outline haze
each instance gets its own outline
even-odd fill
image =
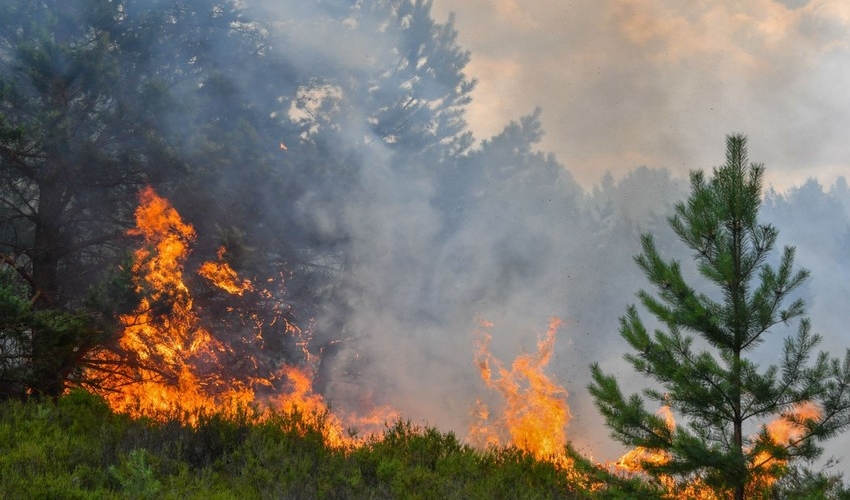
[[[546,134],[539,147],[554,152],[584,186],[592,186],[608,170],[618,178],[637,165],[668,169],[677,174],[714,164],[716,148],[726,133],[744,132],[752,139],[751,155],[769,166],[768,181],[781,189],[814,177],[827,184],[850,171],[850,141],[846,140],[850,119],[850,3],[830,0],[761,0],[751,1],[601,0],[597,1],[435,0],[433,9],[436,19],[442,20],[455,11],[460,44],[473,55],[466,72],[479,80],[467,120],[480,138],[496,134],[505,123],[541,106]]]

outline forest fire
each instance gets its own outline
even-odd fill
[[[120,320],[124,327],[119,343],[120,351],[101,354],[105,362],[112,358],[117,367],[116,376],[106,381],[101,393],[115,410],[138,414],[171,410],[178,407],[188,411],[222,406],[226,404],[245,405],[253,400],[253,392],[247,384],[239,381],[223,380],[213,369],[206,375],[193,367],[200,365],[215,366],[225,347],[200,326],[193,305],[192,295],[183,280],[184,264],[190,245],[196,236],[193,227],[183,222],[177,212],[151,189],[147,188],[140,195],[140,204],[135,213],[137,226],[129,234],[142,237],[143,243],[135,252],[132,272],[136,289],[142,298],[134,313],[122,316]]]
[[[196,235],[193,227],[182,221],[177,211],[150,187],[140,192],[140,204],[135,213],[136,225],[128,234],[141,237],[142,245],[135,251],[132,273],[136,290],[142,298],[134,313],[122,316],[123,332],[119,341],[119,349],[101,354],[98,361],[116,366],[115,372],[98,391],[116,411],[137,415],[157,416],[178,410],[190,418],[203,410],[230,412],[253,405],[277,411],[298,411],[306,419],[321,419],[321,428],[329,445],[340,447],[354,444],[345,429],[357,421],[345,424],[329,412],[322,397],[312,392],[311,378],[306,368],[286,366],[280,369],[277,378],[288,382],[289,391],[260,399],[257,389],[275,386],[272,380],[229,373],[220,366],[222,359],[232,354],[231,349],[213,336],[200,323],[191,292],[186,283],[186,261]],[[225,248],[218,250],[218,262],[204,262],[196,273],[227,294],[239,296],[254,289],[252,282],[240,278],[224,259]],[[286,333],[297,334],[301,331],[286,323]]]
[[[605,5],[570,8],[565,45],[591,79],[557,89],[557,100],[591,104],[598,120],[541,109],[501,119],[480,111],[502,107],[490,101],[494,73],[466,46],[463,19],[449,11],[463,2],[365,0],[356,2],[6,2],[0,19],[0,497],[838,498],[850,494],[850,349],[846,349],[850,190],[834,134],[814,130],[789,154],[785,143],[712,127],[740,121],[739,130],[783,115],[764,112],[774,103],[790,102],[789,117],[840,85],[798,85],[798,78],[775,78],[771,48],[806,47],[806,57],[782,58],[781,77],[794,76],[799,68],[814,83],[833,82],[834,63],[850,53],[842,2],[783,0],[744,16],[733,9],[705,8],[708,1],[673,16],[649,1],[638,18]],[[661,125],[643,127],[667,140],[643,140],[627,127],[634,96],[688,95],[693,86],[742,90],[773,99],[741,99],[724,109],[715,91],[672,134]],[[656,56],[677,45],[676,36],[631,37],[636,27],[694,27],[698,60],[728,59],[759,71],[717,71]],[[585,141],[592,161],[566,163],[547,149]],[[643,115],[663,117],[669,105],[645,98]],[[705,49],[705,35],[720,35],[725,47]],[[527,19],[507,19],[506,32],[528,27]],[[519,90],[518,100],[541,91],[541,81]],[[541,32],[522,33],[530,47]],[[498,323],[479,328],[476,316]]]
[[[99,391],[116,411],[139,415],[156,415],[178,409],[188,415],[201,410],[233,411],[255,404],[275,411],[298,411],[304,416],[321,416],[323,433],[329,445],[341,447],[357,444],[346,429],[358,426],[373,430],[399,417],[397,413],[387,408],[376,408],[361,415],[347,415],[343,418],[330,413],[322,396],[313,392],[311,375],[308,368],[284,365],[269,379],[236,375],[222,369],[222,359],[232,355],[231,349],[202,326],[186,278],[189,272],[186,264],[196,232],[166,200],[148,188],[140,192],[140,204],[135,213],[136,225],[128,234],[142,238],[141,246],[135,251],[132,273],[136,290],[142,299],[134,312],[120,318],[123,328],[118,349],[101,354],[99,361],[116,365],[114,376],[104,382]],[[538,353],[520,355],[508,370],[487,352],[489,336],[483,336],[476,359],[485,383],[505,398],[505,408],[492,420],[484,403],[478,402],[479,418],[470,431],[469,441],[480,446],[514,445],[540,459],[559,460],[567,443],[565,428],[570,416],[566,400],[567,392],[542,373],[551,357],[559,319],[552,318],[546,337],[538,342]],[[235,297],[254,290],[252,282],[242,278],[225,262],[226,248],[219,248],[216,261],[202,263],[195,273],[218,289]],[[295,343],[304,351],[305,365],[309,366],[311,357],[302,338]],[[286,333],[300,336],[301,330],[287,324]],[[267,393],[273,388],[273,394],[260,398],[258,392]]]
[[[356,447],[364,442],[348,429],[375,431],[400,416],[384,407],[359,415],[340,416],[330,412],[322,395],[312,392],[311,356],[302,331],[283,318],[285,335],[292,335],[304,356],[303,367],[283,364],[270,376],[265,378],[226,369],[224,361],[233,355],[232,348],[216,338],[202,323],[189,284],[188,256],[196,236],[195,231],[165,199],[148,187],[140,193],[140,204],[135,213],[136,227],[128,233],[141,239],[131,271],[140,302],[134,312],[120,317],[123,329],[117,348],[100,354],[99,362],[116,367],[98,391],[115,410],[137,416],[174,415],[174,410],[190,420],[202,410],[233,412],[250,407],[259,408],[262,416],[277,412],[298,412],[304,424],[321,430],[328,445],[340,448]],[[565,389],[543,373],[553,354],[555,336],[562,320],[552,317],[545,335],[537,341],[537,351],[518,355],[508,368],[490,352],[491,324],[485,323],[479,333],[478,350],[474,359],[485,385],[499,395],[504,402],[494,410],[481,400],[477,401],[467,441],[478,448],[513,446],[537,458],[554,463],[574,479],[589,485],[575,470],[567,451],[566,427],[571,417]],[[219,248],[216,261],[202,263],[194,272],[217,290],[235,298],[253,292],[270,299],[271,291],[257,290],[251,281],[239,277],[226,261],[226,249]],[[800,421],[819,416],[817,406],[803,405],[788,418],[781,418],[765,426],[765,431],[779,445],[799,439]],[[665,464],[670,458],[662,452],[638,448],[624,455],[612,468],[626,474],[642,474],[645,463]],[[671,478],[660,478],[671,498],[714,499],[716,493],[698,480],[680,486]],[[766,471],[778,462],[761,453],[753,458],[754,486],[769,486],[775,475]],[[676,426],[671,410],[662,407],[661,413],[671,430]],[[254,326],[260,331],[264,325],[258,320]]]

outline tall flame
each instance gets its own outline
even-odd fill
[[[556,333],[561,324],[560,318],[551,318],[546,336],[538,341],[537,352],[522,354],[514,360],[509,371],[498,359],[493,357],[489,350],[491,335],[485,331],[481,332],[476,360],[482,379],[488,387],[499,392],[504,400],[504,407],[498,415],[492,415],[486,404],[479,400],[475,412],[476,421],[470,429],[470,441],[478,446],[513,445],[530,453],[538,459],[547,459],[562,456],[567,442],[566,427],[570,418],[566,389],[551,380],[543,371],[551,359]],[[484,327],[488,328],[493,325],[488,323]]]
[[[142,298],[134,313],[119,317],[123,329],[117,352],[101,353],[101,361],[114,361],[117,375],[106,382],[100,391],[114,409],[135,414],[162,412],[178,408],[192,412],[201,408],[214,408],[231,405],[245,405],[254,399],[253,389],[243,381],[226,379],[215,369],[221,356],[227,353],[227,348],[200,326],[190,291],[184,282],[185,262],[196,235],[193,227],[183,222],[177,211],[149,187],[140,192],[140,204],[135,213],[136,225],[128,234],[141,237],[142,243],[134,253],[132,272],[135,288]]]
[[[315,423],[324,434],[328,445],[351,446],[356,440],[344,429],[360,424],[354,417],[345,423],[330,413],[322,397],[312,392],[312,378],[308,369],[285,365],[274,378],[287,381],[286,389],[271,397],[259,398],[255,389],[274,389],[280,381],[228,373],[222,366],[222,359],[233,354],[232,349],[218,340],[201,325],[186,278],[186,261],[196,236],[194,228],[182,220],[178,212],[149,186],[140,193],[140,203],[135,213],[136,226],[127,233],[141,238],[141,245],[134,253],[132,272],[135,288],[142,299],[133,313],[119,317],[123,328],[117,348],[99,354],[94,364],[114,366],[111,375],[97,390],[115,410],[133,415],[160,415],[178,409],[190,416],[203,409],[228,412],[251,405],[286,411],[298,410],[307,423]],[[219,289],[231,295],[242,295],[255,289],[251,281],[240,278],[224,259],[226,249],[220,248],[215,262],[204,262],[196,273]],[[283,319],[286,334],[301,334],[301,330]],[[262,289],[260,296],[269,300],[272,293]],[[257,319],[255,327],[262,328]]]

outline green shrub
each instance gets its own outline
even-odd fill
[[[109,473],[120,484],[121,490],[129,499],[138,500],[145,500],[157,498],[162,488],[160,481],[156,479],[153,469],[150,464],[149,454],[143,449],[133,450],[119,465],[109,466]]]
[[[323,418],[294,411],[274,413],[261,420],[252,410],[230,416],[203,411],[188,415],[177,410],[152,418],[133,419],[112,412],[102,399],[82,391],[73,391],[57,401],[1,402],[0,412],[0,498],[145,499],[249,500],[282,498],[335,500],[366,499],[586,499],[648,498],[646,484],[616,478],[586,461],[577,461],[585,481],[576,482],[567,471],[514,448],[496,448],[482,452],[460,442],[455,435],[401,421],[390,424],[382,437],[368,439],[361,447],[349,450],[330,449],[322,435]],[[190,417],[197,425],[186,424]]]

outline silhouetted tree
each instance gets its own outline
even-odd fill
[[[396,166],[433,166],[466,150],[472,142],[462,115],[474,83],[462,74],[469,55],[458,47],[452,22],[440,25],[430,17],[430,1],[379,0],[352,5],[329,2],[292,9],[285,29],[238,1],[184,0],[102,0],[22,2],[0,0],[0,229],[0,258],[28,287],[25,298],[37,309],[72,313],[86,309],[89,290],[123,262],[132,243],[126,236],[140,187],[152,183],[198,229],[194,260],[208,259],[223,244],[230,264],[251,278],[286,277],[287,300],[297,303],[304,317],[315,317],[319,302],[333,300],[332,284],[344,268],[347,236],[345,228],[329,232],[312,215],[338,209],[349,196],[358,196],[358,168],[389,149],[397,151]],[[33,328],[31,338],[29,392],[54,396],[61,392],[69,367],[94,343]],[[304,41],[287,39],[291,26],[309,27],[316,12],[331,19],[333,25],[367,39],[379,38],[370,64],[341,65],[326,53],[304,56]],[[278,315],[283,307],[246,303],[242,308]],[[231,329],[223,328],[238,346],[243,325],[234,317]],[[221,310],[213,293],[198,298],[210,302],[207,312]],[[273,357],[286,356],[286,342],[267,341],[278,351]]]
[[[469,60],[469,53],[461,49],[456,42],[457,34],[452,16],[445,24],[436,23],[431,14],[432,0],[378,0],[367,3],[368,8],[363,11],[375,22],[388,24],[385,36],[397,42],[388,45],[389,51],[370,72],[366,85],[359,89],[373,131],[384,143],[407,153],[431,158],[431,162],[461,153],[471,146],[471,134],[467,131],[464,113],[476,81],[468,78],[463,71]]]
[[[593,380],[589,388],[614,437],[628,446],[638,446],[664,454],[666,461],[643,464],[648,472],[686,479],[698,478],[710,486],[742,500],[758,477],[779,477],[786,462],[817,457],[821,451],[817,443],[845,429],[850,422],[850,350],[842,360],[814,351],[822,337],[812,333],[801,298],[782,305],[808,277],[808,271],[793,269],[794,249],[786,246],[776,267],[767,264],[778,235],[777,228],[759,221],[763,167],[748,162],[744,136],[732,136],[727,139],[726,165],[716,168],[710,180],[701,172],[691,173],[691,194],[686,202],[677,204],[669,224],[680,240],[693,251],[698,273],[717,290],[703,293],[686,284],[679,261],[664,261],[650,234],[642,237],[642,253],[634,259],[657,292],[639,291],[640,302],[661,324],[651,335],[633,305],[620,320],[620,333],[634,351],[625,356],[635,370],[658,383],[642,392],[645,398],[668,407],[687,420],[673,426],[644,407],[644,399],[637,394],[625,398],[615,377],[604,374],[598,364],[591,365]],[[754,350],[765,341],[773,328],[800,318],[797,335],[786,339],[779,363],[760,370],[751,358]],[[785,442],[775,440],[765,427],[766,420],[778,417],[797,428],[797,434]],[[816,404],[820,414],[809,419],[795,412],[807,402]]]
[[[94,314],[85,302],[91,288],[122,262],[131,243],[124,233],[131,224],[139,188],[152,183],[170,194],[191,179],[207,181],[244,160],[263,167],[256,157],[273,148],[258,149],[254,131],[269,124],[255,120],[259,113],[236,113],[251,106],[236,98],[229,83],[263,47],[256,25],[246,21],[235,2],[184,1],[142,2],[114,2],[106,0],[85,0],[78,2],[0,2],[0,115],[0,256],[29,286],[29,301],[38,309],[71,312],[85,308]],[[72,367],[95,342],[33,326],[31,334],[29,393],[57,396]],[[219,219],[225,230],[244,213],[222,203],[231,217]],[[185,198],[186,207],[203,200],[201,196]],[[255,170],[249,182],[259,186]],[[266,70],[255,59],[254,70]],[[257,199],[242,191],[246,199]]]
[[[71,309],[80,305],[85,288],[107,257],[116,255],[110,244],[120,235],[131,192],[144,181],[140,165],[154,116],[141,110],[139,103],[124,99],[134,90],[153,98],[146,88],[131,82],[132,74],[121,61],[111,32],[123,17],[119,4],[107,1],[89,0],[81,2],[2,2],[3,17],[0,26],[0,73],[4,90],[0,104],[4,118],[0,141],[0,195],[3,230],[2,250],[5,263],[17,271],[30,286],[31,302],[39,308]],[[61,393],[75,338],[33,325],[31,336],[31,392],[55,397]]]
[[[339,150],[359,149],[373,144],[403,154],[405,159],[398,166],[433,166],[445,158],[463,153],[473,144],[471,134],[466,128],[464,113],[476,82],[465,75],[464,71],[470,54],[459,47],[453,17],[441,25],[431,17],[432,0],[370,0],[351,5],[350,9],[325,8],[316,23],[328,26],[350,47],[335,47],[333,56],[323,53],[311,55],[311,74],[301,82],[294,98],[295,122],[302,127],[302,138],[314,142],[322,142]]]

